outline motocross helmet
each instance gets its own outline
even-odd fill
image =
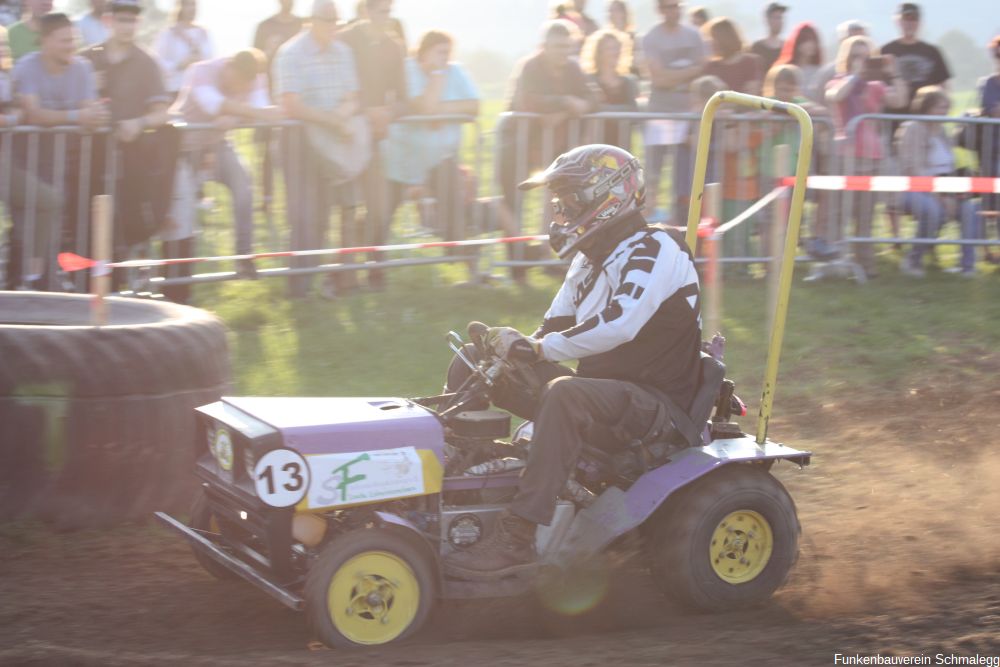
[[[638,159],[620,147],[602,144],[592,144],[573,149],[557,158],[547,169],[520,184],[519,189],[527,190],[542,186],[548,186],[553,195],[552,203],[556,214],[562,214],[564,222],[551,222],[549,228],[549,243],[561,259],[592,242],[602,231],[629,214],[641,210],[645,196],[644,172]]]

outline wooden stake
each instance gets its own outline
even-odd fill
[[[776,199],[772,208],[772,220],[767,251],[771,259],[767,273],[768,293],[767,306],[769,331],[773,324],[773,319],[778,296],[783,250],[788,221],[789,205],[791,195],[790,192]],[[785,177],[791,176],[791,147],[785,143],[774,146],[773,162],[774,170],[773,176],[776,182]]]
[[[705,285],[706,289],[703,337],[709,341],[715,333],[721,332],[723,275],[719,262],[722,238],[712,234],[703,239],[703,245],[707,261],[705,275]],[[722,211],[721,198],[722,192],[720,183],[710,183],[705,186],[704,197],[703,218],[709,218],[715,220],[717,224],[722,222],[721,217]]]
[[[108,306],[105,299],[109,291],[111,283],[111,270],[106,265],[111,261],[112,249],[113,214],[113,201],[111,195],[98,195],[92,199],[92,247],[93,257],[97,264],[92,270],[91,277],[91,292],[93,296],[91,322],[94,327],[106,326],[108,319]]]

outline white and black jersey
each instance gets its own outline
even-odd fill
[[[580,376],[624,380],[653,386],[666,393],[685,410],[692,400],[698,377],[698,363],[701,346],[701,322],[698,278],[692,256],[679,233],[651,227],[644,227],[620,242],[602,263],[596,264],[581,253],[574,258],[564,282],[545,316],[545,320],[535,336],[540,337],[543,356],[550,361],[580,360],[577,371]]]

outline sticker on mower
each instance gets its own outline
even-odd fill
[[[425,490],[422,460],[414,447],[403,447],[394,449],[310,456],[308,460],[312,475],[313,483],[307,494],[307,505],[309,509],[315,509],[366,503],[371,501],[421,495]]]
[[[277,449],[267,453],[256,463],[253,474],[256,493],[261,500],[269,506],[281,508],[293,506],[301,501],[308,491],[310,484],[310,470],[304,458],[296,452],[288,449]]]
[[[219,428],[215,433],[211,440],[210,448],[218,463],[221,469],[228,472],[232,470],[234,461],[234,457],[232,441],[229,431],[225,428]]]

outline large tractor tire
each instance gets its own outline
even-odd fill
[[[84,295],[0,291],[0,462],[0,520],[24,516],[46,519],[63,527],[97,526],[146,517],[156,509],[186,510],[195,485],[192,473],[196,452],[195,407],[218,399],[229,385],[229,366],[225,326],[206,311],[175,304],[133,299],[109,298],[109,325],[90,327],[91,297]]]
[[[667,595],[684,606],[704,611],[734,611],[762,604],[783,584],[797,559],[800,528],[793,501],[779,481],[759,466],[731,464],[702,478],[683,490],[656,514],[647,538],[646,551],[654,578]]]

